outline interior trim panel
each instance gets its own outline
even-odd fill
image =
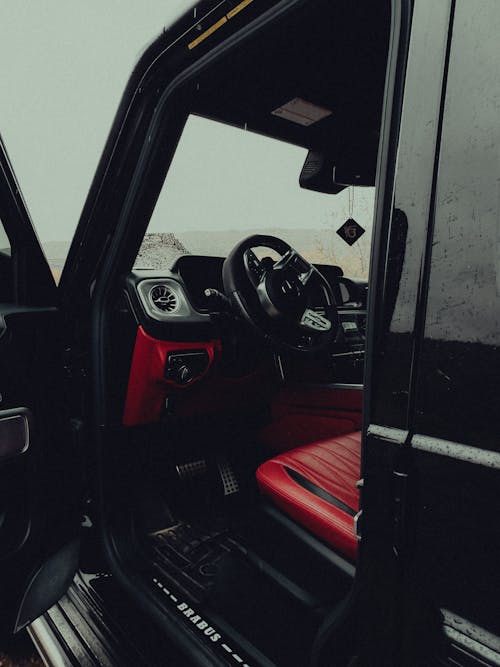
[[[30,425],[32,421],[31,412],[26,408],[17,408],[0,411],[0,462],[22,455],[27,451],[30,445]]]
[[[161,321],[169,321],[173,318],[188,317],[195,314],[193,309],[186,295],[183,287],[178,281],[168,277],[162,278],[154,278],[142,280],[137,284],[137,291],[143,307],[147,314],[154,319]],[[170,301],[164,301],[164,305],[155,302],[154,289],[163,288],[172,296]]]
[[[128,426],[148,423],[158,421],[161,417],[168,394],[173,390],[181,391],[191,386],[206,375],[221,350],[221,343],[217,340],[206,342],[175,342],[160,340],[149,336],[140,325],[137,332],[131,367],[123,418],[123,423]],[[174,359],[180,359],[177,365],[173,363]],[[200,365],[200,356],[205,360]]]

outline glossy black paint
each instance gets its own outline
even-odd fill
[[[498,210],[498,174],[500,135],[498,120],[500,89],[498,50],[495,45],[500,22],[500,9],[495,2],[473,7],[458,2],[454,14],[446,97],[444,103],[441,143],[437,168],[432,237],[429,259],[424,335],[422,344],[415,401],[414,432],[443,439],[443,455],[415,453],[415,470],[420,480],[419,523],[416,528],[415,578],[440,608],[445,608],[500,637],[500,603],[494,591],[499,591],[498,555],[500,551],[500,528],[496,517],[500,508],[498,496],[500,465],[498,433],[500,428],[499,367]],[[461,444],[472,448],[467,462],[453,460],[460,455]],[[474,448],[485,450],[475,458]]]
[[[496,3],[479,6],[450,2],[428,7],[415,3],[395,185],[395,206],[391,226],[404,215],[408,231],[396,254],[391,248],[394,233],[389,231],[375,252],[385,263],[376,278],[384,277],[370,294],[373,355],[367,377],[370,382],[371,399],[367,412],[369,423],[364,465],[365,488],[364,553],[374,556],[382,534],[388,538],[391,523],[393,532],[392,576],[386,570],[384,584],[393,582],[395,606],[396,664],[431,664],[440,657],[444,664],[460,655],[459,664],[490,664],[469,638],[483,634],[500,635],[497,591],[499,583],[497,563],[500,544],[497,516],[499,471],[498,458],[498,309],[497,298],[498,156],[498,68],[493,56],[492,36],[498,28],[499,12]],[[443,614],[451,612],[461,617],[461,632],[453,634],[443,623]],[[384,454],[396,477],[383,477],[377,462]],[[389,516],[375,501],[390,485]],[[485,450],[475,461],[474,446]],[[463,461],[463,445],[470,446]]]
[[[422,18],[416,13],[413,19],[412,38],[406,75],[404,103],[394,187],[394,210],[387,211],[380,231],[383,245],[379,248],[381,265],[372,265],[372,277],[376,271],[377,292],[371,291],[371,302],[376,304],[375,321],[371,324],[375,331],[372,368],[374,380],[371,390],[370,422],[400,428],[408,428],[409,418],[408,414],[415,350],[419,340],[415,328],[422,311],[420,307],[422,271],[425,257],[430,210],[430,197],[434,168],[449,20],[450,7],[441,2],[439,11],[427,12]],[[396,242],[402,223],[407,229],[404,247]],[[386,257],[386,249],[390,249],[392,253]],[[426,89],[426,95],[422,97],[421,90]]]
[[[498,119],[500,100],[500,60],[496,39],[500,25],[500,13],[495,3],[488,3],[472,11],[458,4],[455,15],[437,180],[426,317],[417,402],[416,431],[499,452],[500,412],[500,335],[499,202],[500,130]]]
[[[447,457],[416,450],[412,458],[413,472],[418,493],[418,503],[412,559],[412,578],[422,597],[426,598],[427,606],[451,611],[494,634],[499,634],[500,603],[496,594],[500,582],[498,570],[498,529],[491,510],[498,505],[498,469],[477,465]]]

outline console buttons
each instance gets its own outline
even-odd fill
[[[199,350],[201,351],[168,353],[165,367],[164,376],[167,380],[171,380],[180,385],[186,385],[204,373],[208,366],[209,360],[208,353],[203,350]]]
[[[181,384],[185,384],[193,379],[193,375],[190,369],[186,364],[182,364],[177,371],[177,376],[178,380],[177,381]]]

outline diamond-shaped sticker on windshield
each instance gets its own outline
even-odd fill
[[[351,246],[365,233],[365,229],[358,224],[353,218],[349,218],[336,232],[343,240]]]

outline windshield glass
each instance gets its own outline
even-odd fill
[[[188,120],[151,219],[148,230],[135,264],[136,268],[169,269],[179,255],[190,254],[225,257],[238,241],[253,234],[264,233],[282,238],[311,262],[339,265],[349,278],[367,279],[368,271],[374,200],[374,188],[347,188],[336,195],[308,191],[299,187],[299,175],[307,153],[305,149],[193,115]],[[351,246],[335,232],[349,219],[354,219],[366,232]]]

